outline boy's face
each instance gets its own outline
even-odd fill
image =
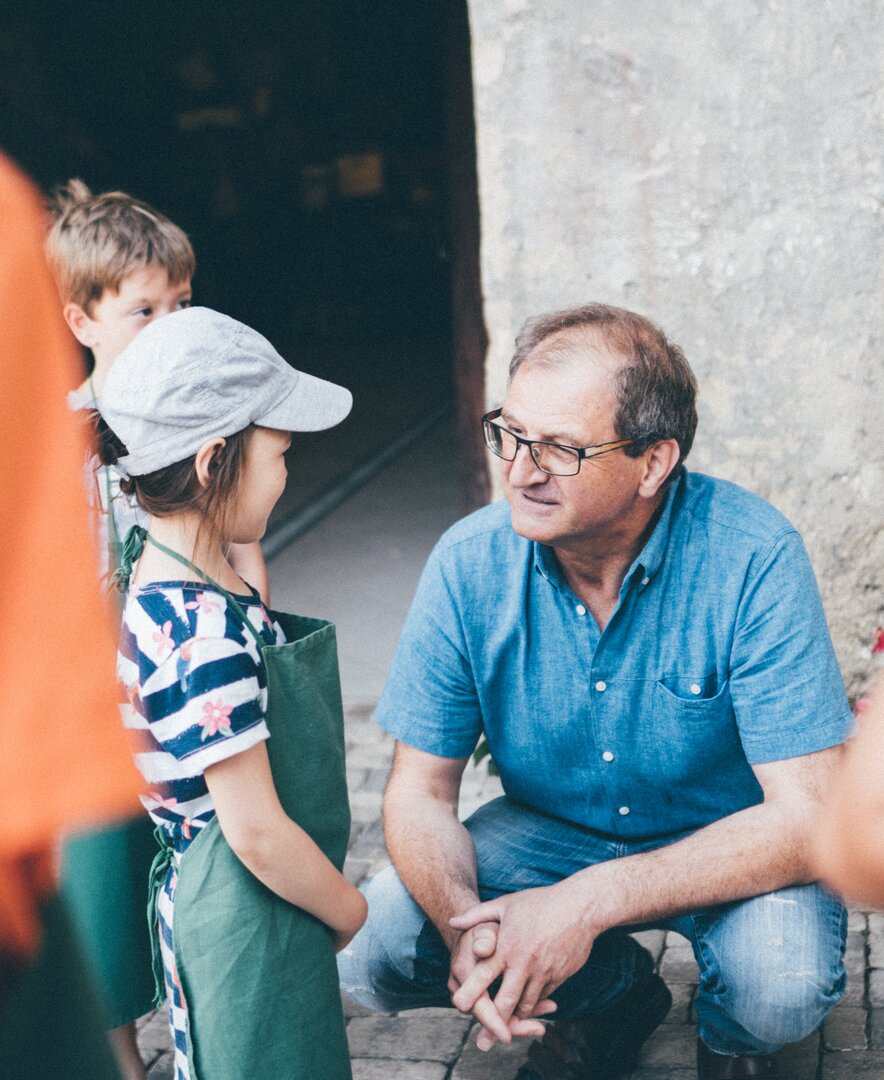
[[[170,282],[166,270],[161,267],[148,265],[132,273],[122,280],[118,293],[106,290],[89,315],[78,305],[70,303],[64,307],[65,318],[80,343],[92,350],[97,367],[109,365],[139,332],[154,319],[189,306],[191,301],[191,284],[189,279],[174,285]]]

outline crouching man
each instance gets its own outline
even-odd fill
[[[671,995],[629,930],[654,927],[677,931],[690,941],[699,965],[697,1071],[701,1080],[776,1075],[775,1050],[812,1032],[843,993],[844,906],[811,880],[811,825],[837,747],[852,723],[809,559],[797,531],[770,504],[732,484],[685,470],[696,425],[695,378],[681,351],[646,319],[621,309],[592,305],[530,321],[517,341],[505,404],[483,418],[486,443],[501,462],[506,501],[484,508],[448,530],[427,564],[376,716],[398,741],[384,806],[386,840],[394,865],[367,885],[370,919],[340,960],[342,985],[359,1003],[384,1011],[451,1004],[479,1019],[481,1047],[522,1035],[538,1036],[518,1080],[614,1080],[633,1069],[642,1043],[668,1013]],[[461,824],[456,812],[462,771],[484,730],[506,792]]]

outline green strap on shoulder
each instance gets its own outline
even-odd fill
[[[140,558],[145,546],[148,542],[168,556],[185,566],[194,574],[223,595],[228,603],[239,616],[245,627],[255,639],[260,649],[267,644],[251,622],[242,606],[231,593],[211,578],[184,556],[163,544],[150,535],[144,527],[134,524],[128,531],[121,547],[119,565],[110,578],[110,586],[121,592],[127,592],[135,561]]]

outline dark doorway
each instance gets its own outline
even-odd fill
[[[292,363],[352,387],[356,403],[351,419],[336,432],[298,439],[288,501],[277,513],[286,516],[421,419],[454,399],[452,268],[462,282],[464,244],[478,244],[471,98],[464,118],[463,92],[469,93],[469,43],[465,0],[425,4],[355,0],[271,0],[249,5],[229,1],[108,5],[89,1],[51,8],[22,5],[5,15],[0,34],[0,142],[45,189],[78,175],[96,191],[119,187],[153,203],[186,229],[198,253],[194,301],[224,310],[263,331]],[[483,331],[458,360],[458,383],[482,389]],[[466,269],[473,304],[480,313],[476,251]],[[475,478],[475,446],[466,471]]]

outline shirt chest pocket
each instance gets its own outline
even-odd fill
[[[729,680],[722,678],[715,672],[703,674],[690,674],[672,673],[661,676],[654,682],[653,691],[654,706],[669,713],[682,714],[685,718],[728,714],[730,710]]]
[[[724,778],[732,774],[734,764],[744,760],[739,733],[734,716],[728,681],[718,682],[714,674],[666,675],[654,681],[650,686],[647,742],[653,746],[657,759],[656,766],[670,785],[690,784],[699,792],[726,782]]]

